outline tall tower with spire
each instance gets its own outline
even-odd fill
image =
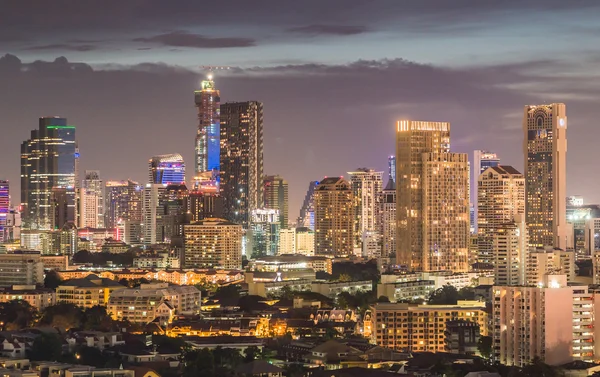
[[[201,89],[195,91],[195,105],[197,109],[198,117],[198,121],[197,134],[195,140],[195,178],[216,170],[217,172],[220,167],[220,93],[215,87],[212,74],[208,74],[207,79],[201,82]]]

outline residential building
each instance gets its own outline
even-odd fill
[[[137,182],[130,180],[125,181],[107,181],[105,186],[105,226],[108,228],[117,228],[119,233],[117,240],[121,240],[129,244],[140,244],[143,237],[142,227],[143,217],[143,201],[144,187]]]
[[[0,289],[0,302],[7,302],[15,300],[20,300],[25,301],[40,312],[49,306],[55,305],[55,293],[52,289],[38,288],[34,285],[14,285],[10,288]]]
[[[382,182],[383,172],[379,172],[372,169],[364,168],[360,168],[348,173],[350,177],[350,182],[354,204],[354,227],[353,231],[354,237],[354,249],[362,249],[363,233],[374,233],[379,231],[378,221],[379,211],[377,200],[378,196],[382,189]]]
[[[39,128],[30,132],[32,137],[21,144],[21,201],[23,224],[24,228],[47,230],[60,228],[68,221],[75,222],[77,217],[76,198],[76,192],[79,187],[78,170],[78,163],[79,153],[75,136],[75,126],[68,125],[66,118],[54,117],[41,117],[39,121]],[[56,222],[55,207],[53,197],[53,189],[64,191],[63,197],[65,216],[59,218],[63,223]]]
[[[296,254],[296,228],[289,228],[287,229],[279,229],[279,255],[286,254]]]
[[[220,190],[224,200],[225,218],[233,223],[240,224],[247,230],[249,224],[251,211],[263,207],[263,192],[262,188],[263,178],[263,104],[255,101],[248,102],[228,103],[220,105],[220,140],[221,144],[220,155]]]
[[[354,201],[350,183],[341,177],[329,177],[322,180],[315,189],[314,197],[315,219],[315,255],[341,256],[348,256],[353,254],[354,226]]]
[[[374,325],[373,335],[377,345],[405,352],[446,352],[446,343],[445,332],[449,321],[460,320],[467,320],[477,323],[483,336],[487,336],[487,326],[488,318],[484,302],[474,301],[458,301],[458,305],[417,305],[402,303],[378,303],[371,308]]]
[[[253,256],[264,255],[278,255],[279,239],[279,233],[281,225],[280,215],[278,210],[274,209],[260,208],[262,209],[255,209],[251,211],[251,218],[248,235],[250,246],[249,248]]]
[[[40,258],[40,252],[18,250],[11,253],[0,254],[0,287],[9,287],[15,285],[32,285],[43,284],[44,279],[42,262]]]
[[[573,251],[567,251],[559,249],[548,248],[546,249],[541,249],[533,250],[528,253],[528,258],[526,274],[527,284],[530,285],[538,285],[544,280],[544,276],[548,274],[559,274],[567,276],[567,282],[573,282],[576,276],[575,273],[575,260]]]
[[[462,320],[455,320],[446,322],[445,338],[446,352],[457,354],[474,356],[479,354],[478,345],[480,337],[480,328],[478,323],[464,319]]]
[[[7,230],[8,224],[8,218],[10,211],[11,204],[10,201],[10,197],[9,182],[6,180],[0,180],[0,244],[10,240]]]
[[[377,297],[385,296],[393,303],[401,301],[408,301],[428,298],[431,292],[435,290],[435,282],[432,280],[421,280],[400,281],[385,283],[379,283],[377,286]]]
[[[165,252],[154,255],[144,255],[138,256],[133,259],[133,267],[141,269],[180,269],[180,256],[172,252]]]
[[[152,157],[149,161],[148,169],[149,171],[149,179],[148,183],[155,184],[185,184],[185,164],[181,154],[167,154]]]
[[[533,105],[525,106],[523,121],[524,143],[523,143],[526,186],[526,220],[529,230],[531,246],[538,248],[551,246],[566,250],[568,234],[566,219],[566,164],[567,142],[566,133],[567,125],[566,106],[561,103],[554,103],[549,105]]]
[[[478,233],[478,226],[477,222],[478,216],[478,204],[479,178],[482,173],[489,168],[499,166],[500,160],[495,153],[482,150],[475,150],[473,154],[473,160],[471,163],[472,172],[471,173],[472,184],[470,185],[471,189],[471,197],[474,219],[473,224],[474,232]]]
[[[307,256],[314,256],[315,252],[315,233],[312,229],[305,227],[296,228],[296,253]]]
[[[280,229],[287,229],[289,226],[289,219],[288,208],[289,204],[288,195],[288,182],[278,175],[274,175],[270,176],[265,176],[263,180],[263,188],[264,208],[271,209],[279,211]]]
[[[478,215],[477,219],[478,239],[478,262],[485,263],[494,263],[495,258],[493,244],[494,238],[500,226],[514,220],[516,216],[525,217],[525,179],[523,175],[511,166],[497,165],[487,169],[477,177],[478,187]]]
[[[379,222],[380,226],[380,233],[382,236],[382,254],[384,257],[388,257],[396,252],[396,242],[397,222],[396,205],[397,199],[395,181],[389,180],[386,186],[379,195],[379,214],[380,218]]]
[[[159,243],[164,241],[164,234],[162,225],[164,217],[164,212],[159,199],[163,196],[166,189],[166,184],[156,184],[150,183],[145,186],[143,193],[143,221],[142,225],[143,231],[143,244],[148,245]]]
[[[217,267],[229,269],[240,269],[242,265],[242,238],[244,232],[241,225],[230,222],[223,219],[211,218],[184,225],[184,249],[183,264],[185,268],[210,268]]]
[[[197,177],[202,173],[220,169],[220,120],[219,116],[220,104],[220,92],[216,88],[211,74],[206,79],[201,82],[201,89],[194,92],[195,104],[197,109],[198,119],[197,131],[195,141],[195,177]]]
[[[223,197],[216,192],[214,193],[199,191],[190,191],[188,195],[188,203],[186,206],[190,216],[190,221],[194,222],[209,218],[222,218],[224,213],[223,202]]]
[[[166,324],[171,322],[175,313],[182,315],[187,314],[198,314],[200,310],[201,300],[201,293],[195,286],[171,286],[166,283],[158,283],[154,284],[143,284],[136,288],[126,288],[113,291],[107,305],[107,309],[112,315],[115,320],[121,320],[126,319],[132,322],[145,324],[153,321],[158,318],[161,324]]]
[[[79,216],[79,228],[104,228],[104,222],[105,218],[104,209],[105,204],[103,183],[100,177],[100,172],[96,170],[86,170],[85,175],[80,192],[79,205],[80,205]]]
[[[90,308],[98,305],[105,306],[108,302],[110,295],[116,290],[124,288],[124,286],[115,281],[107,278],[101,278],[93,274],[91,274],[83,278],[73,279],[63,281],[56,289],[56,303],[69,303],[82,308]]]
[[[529,260],[529,246],[528,233],[523,214],[518,214],[513,222],[497,226],[493,242],[494,267],[495,285],[525,285],[527,282],[527,264]]]

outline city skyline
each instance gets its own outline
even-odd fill
[[[515,1],[457,12],[439,1],[435,7],[408,2],[399,13],[391,2],[382,2],[380,7],[351,6],[341,20],[325,20],[309,1],[306,14],[291,14],[255,30],[245,22],[223,34],[225,28],[193,27],[187,17],[178,28],[192,34],[215,38],[248,36],[256,46],[216,48],[166,45],[174,41],[155,38],[160,32],[143,25],[126,21],[134,5],[122,5],[126,11],[113,32],[105,25],[85,28],[93,11],[105,22],[106,13],[92,6],[81,15],[81,24],[64,23],[78,29],[81,42],[72,42],[63,29],[48,26],[26,27],[36,19],[17,21],[25,3],[5,5],[4,12],[13,15],[1,27],[0,54],[11,53],[15,58],[1,58],[0,76],[8,84],[0,92],[6,124],[17,129],[0,142],[2,160],[15,161],[16,143],[23,140],[40,115],[66,116],[77,127],[81,153],[81,169],[100,170],[106,179],[145,182],[145,160],[152,155],[181,152],[191,172],[194,153],[189,136],[197,124],[192,94],[206,77],[200,65],[231,65],[233,69],[214,74],[223,102],[253,100],[265,103],[265,173],[283,175],[290,183],[290,218],[296,218],[308,182],[326,176],[341,175],[359,165],[386,171],[386,157],[393,152],[393,123],[404,118],[450,122],[454,127],[452,151],[470,153],[476,149],[492,150],[503,158],[503,162],[523,172],[523,161],[519,158],[522,135],[518,132],[524,104],[564,102],[570,108],[571,144],[579,146],[570,153],[567,168],[570,182],[586,179],[594,165],[584,152],[593,148],[593,139],[600,134],[594,126],[593,98],[600,90],[592,79],[597,76],[596,54],[587,49],[597,37],[585,28],[595,5],[583,6],[531,1],[524,5]],[[540,26],[526,37],[514,40],[507,37],[485,47],[475,35],[511,30],[532,31],[531,22],[523,22],[523,12],[533,16]],[[582,188],[568,187],[568,195],[580,194],[591,204],[600,200],[591,183]],[[149,16],[165,15],[157,27],[166,30],[174,18],[172,10],[149,6]],[[18,191],[18,168],[8,163],[3,176]],[[241,10],[209,22],[213,26],[220,21],[227,26],[240,20]],[[309,126],[294,110],[309,107],[315,119]],[[377,89],[377,99],[358,98],[353,94],[370,87]],[[555,42],[541,53],[536,41],[551,37]],[[271,30],[289,30],[277,40],[268,41]],[[346,47],[358,41],[370,47],[361,52]],[[505,11],[506,26],[489,20]],[[446,56],[433,52],[449,40],[454,48],[442,48]],[[128,31],[127,45],[118,45],[124,29]],[[559,19],[564,26],[560,32],[549,26]],[[252,13],[253,20],[266,19],[259,9]],[[29,70],[16,76],[10,72],[25,66]],[[448,21],[446,25],[432,22],[438,17]],[[409,24],[395,21],[414,16]],[[417,37],[421,43],[413,44],[407,36]],[[72,17],[69,10],[55,19]],[[341,135],[336,131],[343,126],[348,131]],[[325,141],[337,137],[336,146]],[[198,9],[189,2],[188,9]]]

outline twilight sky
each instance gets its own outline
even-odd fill
[[[61,115],[77,126],[82,169],[99,169],[105,180],[131,178],[144,183],[147,179],[147,160],[155,154],[182,153],[191,172],[196,121],[192,95],[202,77],[201,65],[229,65],[232,70],[215,75],[222,101],[260,100],[265,103],[265,174],[282,174],[290,183],[290,219],[295,219],[309,181],[328,175],[343,175],[360,166],[386,169],[386,156],[394,153],[395,120],[403,118],[451,122],[451,144],[454,151],[471,153],[475,149],[488,149],[499,154],[503,163],[523,169],[521,118],[524,104],[566,102],[569,121],[568,193],[584,195],[586,202],[600,203],[594,151],[600,137],[597,109],[600,92],[600,2],[572,0],[507,0],[503,1],[457,0],[312,0],[200,1],[196,0],[58,1],[0,0],[0,157],[3,162],[0,177],[12,181],[13,204],[18,202],[19,148],[42,115]]]

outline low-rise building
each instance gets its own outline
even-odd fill
[[[316,272],[321,271],[331,274],[332,272],[332,259],[326,257],[320,256],[290,255],[279,255],[277,256],[265,256],[257,258],[251,261],[248,266],[248,270],[253,271],[269,271],[273,272],[282,271],[287,271],[307,269],[312,269]]]
[[[477,323],[480,327],[481,335],[487,336],[487,327],[488,317],[484,302],[474,301],[459,301],[457,305],[417,305],[402,303],[378,303],[371,308],[373,328],[372,332],[377,345],[392,348],[399,351],[410,352],[446,352],[446,341],[445,334],[447,322],[457,320],[467,320]]]
[[[474,355],[478,354],[478,344],[480,337],[480,328],[478,323],[466,320],[454,320],[446,322],[445,338],[446,352],[464,355]]]
[[[175,314],[195,314],[199,313],[201,304],[201,295],[199,290],[193,286],[171,286],[166,283],[158,283],[154,284],[143,284],[138,288],[128,288],[116,290],[111,293],[107,308],[115,320],[121,320],[126,319],[135,323],[148,323],[153,321],[158,318],[162,324],[170,323]]]
[[[110,296],[113,291],[124,288],[124,286],[113,280],[105,278],[101,278],[93,274],[91,274],[83,278],[67,280],[61,283],[56,290],[56,303],[64,302],[73,304],[82,308],[90,308],[97,305],[101,305],[105,306],[108,302]]]
[[[43,268],[43,264],[40,257],[40,253],[35,251],[30,251],[18,250],[11,253],[0,254],[0,287],[9,287],[15,285],[30,285],[43,284],[44,279]]]
[[[55,270],[59,271],[64,270],[69,270],[69,255],[41,255],[40,259],[42,263],[45,270]]]
[[[311,291],[318,293],[331,298],[335,298],[339,293],[346,292],[351,294],[355,294],[359,292],[365,292],[372,291],[372,281],[367,280],[365,281],[334,282],[326,281],[314,281],[311,285]]]
[[[427,298],[435,288],[435,282],[432,280],[418,280],[414,281],[405,281],[389,283],[379,283],[377,287],[377,297],[386,296],[392,303],[400,301],[407,301]]]
[[[22,300],[27,302],[39,311],[41,311],[47,307],[55,304],[55,293],[52,289],[38,288],[34,285],[14,285],[12,288],[0,289],[0,302],[7,302],[15,300]]]
[[[111,253],[123,253],[127,252],[130,248],[130,246],[126,244],[126,243],[122,241],[109,238],[104,241],[101,248],[102,252]]]
[[[283,287],[289,287],[290,290],[295,291],[303,291],[311,289],[312,280],[303,279],[279,281],[262,281],[258,282],[254,281],[249,281],[247,278],[246,282],[248,285],[248,293],[251,295],[256,295],[264,297],[271,297],[280,295]]]
[[[159,253],[155,255],[144,255],[133,258],[133,267],[141,269],[178,269],[180,266],[180,259],[179,255],[168,253]]]

